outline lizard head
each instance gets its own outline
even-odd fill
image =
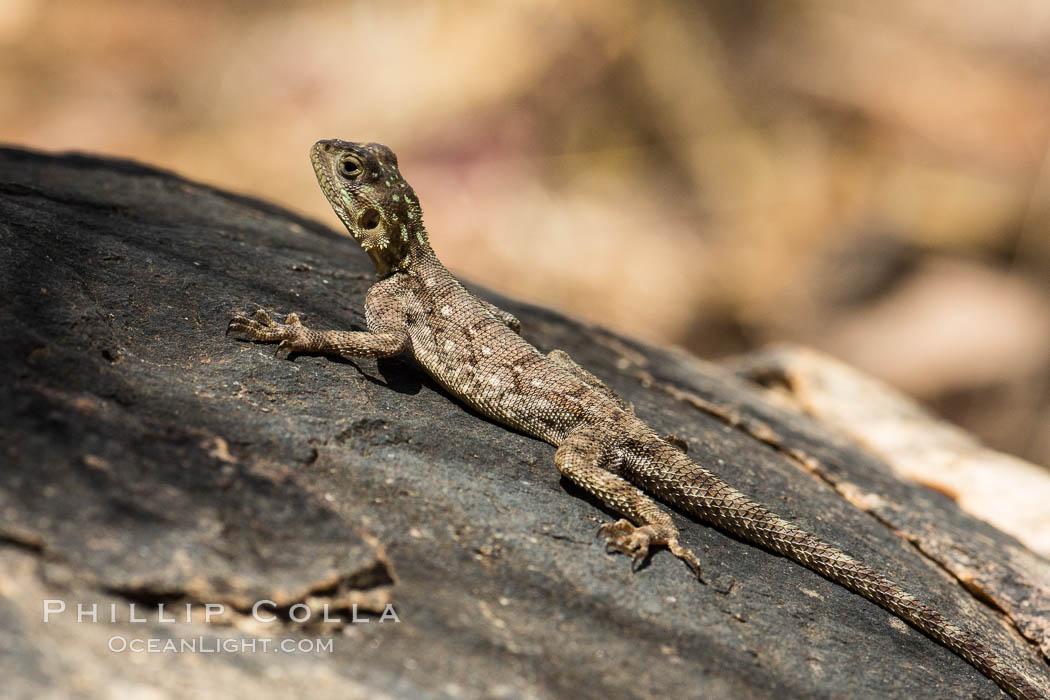
[[[408,266],[413,255],[428,249],[427,235],[422,223],[422,212],[413,190],[400,175],[395,154],[386,146],[375,143],[362,144],[337,140],[321,140],[311,148],[311,159],[316,176],[323,192],[349,233],[369,255],[381,277]]]

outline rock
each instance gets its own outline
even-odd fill
[[[456,403],[405,359],[342,361],[317,355],[275,360],[273,347],[225,339],[225,324],[235,311],[296,311],[313,327],[363,327],[362,302],[373,272],[354,241],[272,205],[199,185],[166,172],[119,160],[0,149],[3,381],[0,489],[0,665],[8,695],[281,696],[694,696],[997,697],[997,687],[961,659],[876,606],[789,561],[679,516],[685,543],[700,555],[712,584],[699,585],[680,562],[661,551],[637,574],[623,557],[606,555],[593,534],[610,516],[559,479],[551,447],[488,422]],[[926,536],[979,570],[1009,567],[1018,542],[959,511],[947,496],[901,481],[879,460],[825,427],[775,404],[759,387],[680,353],[643,346],[537,308],[496,300],[522,319],[526,337],[543,350],[561,346],[634,404],[639,415],[688,443],[690,455],[782,514],[875,565],[1036,675],[1048,673],[1037,651],[993,610],[997,590],[981,588],[979,601],[937,564],[938,550],[912,546]],[[1028,599],[1027,634],[1037,645],[1050,609],[1045,581],[1019,570],[1010,596]],[[150,639],[163,654],[122,648]],[[272,650],[290,639],[297,653]],[[189,644],[223,653],[185,652]]]

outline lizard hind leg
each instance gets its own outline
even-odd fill
[[[599,535],[604,536],[609,549],[632,557],[636,569],[644,565],[650,555],[650,546],[666,546],[672,554],[686,563],[699,580],[703,581],[699,560],[692,552],[680,544],[679,533],[670,516],[651,498],[632,484],[616,474],[618,456],[609,448],[609,432],[588,426],[576,429],[562,442],[555,455],[556,466],[565,477],[597,499],[606,507],[625,517],[617,522],[604,525],[599,531]]]

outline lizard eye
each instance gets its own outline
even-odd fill
[[[361,228],[368,230],[376,229],[380,222],[380,214],[375,208],[369,208],[364,211],[359,218],[358,222]]]
[[[353,157],[348,157],[340,161],[339,167],[340,173],[345,177],[349,179],[354,179],[361,175],[363,171],[360,161]]]

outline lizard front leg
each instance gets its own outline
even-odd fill
[[[406,350],[410,344],[403,302],[394,283],[384,280],[370,289],[365,302],[365,312],[368,331],[313,330],[304,326],[296,314],[288,314],[283,324],[275,323],[266,312],[260,309],[248,317],[238,314],[229,323],[227,333],[245,339],[260,342],[278,342],[277,353],[316,352],[351,357],[392,357]]]
[[[562,442],[555,455],[556,466],[564,476],[596,498],[605,506],[626,518],[603,526],[598,533],[606,536],[608,546],[633,558],[637,567],[648,559],[650,545],[666,546],[672,554],[685,562],[702,582],[700,564],[694,554],[680,544],[678,531],[669,514],[660,508],[655,501],[633,485],[613,472],[619,459],[608,448],[608,432],[588,426],[576,429]]]

